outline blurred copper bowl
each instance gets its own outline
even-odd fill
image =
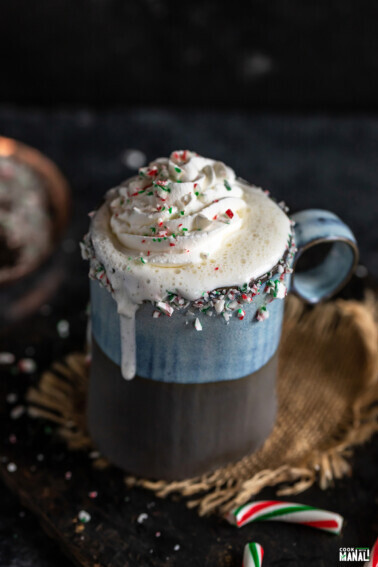
[[[48,249],[42,253],[33,261],[21,263],[14,266],[1,269],[0,285],[3,286],[21,279],[35,270],[52,254],[64,232],[69,220],[71,207],[71,199],[69,186],[64,176],[53,162],[39,151],[22,143],[12,139],[0,136],[0,156],[5,157],[9,157],[30,167],[41,179],[42,185],[46,189],[48,202],[48,211],[51,222],[51,229]]]

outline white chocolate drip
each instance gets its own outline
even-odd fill
[[[120,315],[120,327],[122,351],[121,366],[122,375],[126,380],[130,380],[135,376],[136,370],[136,351],[135,328],[135,313],[131,316]]]

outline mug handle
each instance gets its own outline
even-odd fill
[[[319,209],[308,209],[291,215],[292,220],[295,221],[294,229],[297,252],[294,259],[291,289],[294,293],[308,303],[313,304],[317,303],[332,296],[344,286],[352,275],[358,263],[359,253],[355,237],[350,229],[341,219],[331,212]],[[323,243],[332,243],[330,251],[321,263],[303,272],[295,273],[295,269],[298,259],[311,248]]]

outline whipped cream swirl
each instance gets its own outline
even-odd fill
[[[219,248],[222,244],[223,239],[239,229],[242,223],[243,211],[247,206],[242,185],[236,178],[233,170],[221,162],[202,157],[195,153],[186,150],[172,152],[169,158],[159,158],[150,163],[148,167],[140,168],[138,176],[132,178],[115,190],[110,205],[111,213],[110,226],[120,243],[131,251],[137,251],[147,262],[159,265],[179,265],[200,261]]]

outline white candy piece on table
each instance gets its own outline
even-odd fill
[[[91,516],[87,511],[83,510],[81,510],[78,514],[78,518],[80,522],[85,524],[86,523],[90,522],[91,518]]]
[[[320,529],[335,534],[339,534],[342,528],[343,522],[343,518],[339,514],[319,509],[306,505],[291,502],[275,501],[260,501],[252,502],[234,509],[228,515],[226,519],[232,524],[241,527],[249,523],[257,521],[280,521],[306,525],[313,528]]]
[[[243,562],[242,567],[261,567],[263,559],[264,551],[262,547],[259,543],[254,542],[250,542],[245,545],[243,557]]]

